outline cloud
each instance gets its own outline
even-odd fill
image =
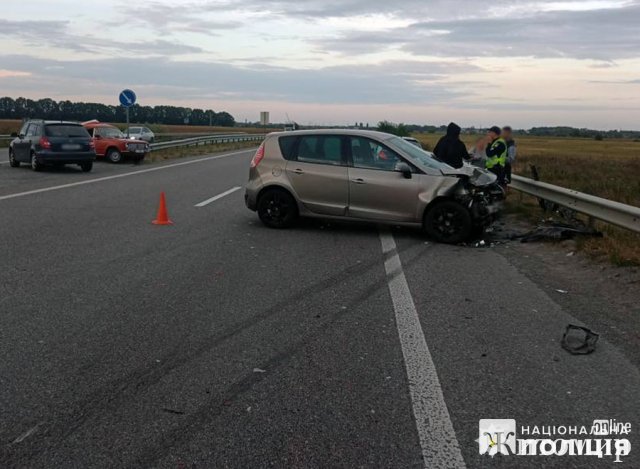
[[[164,33],[171,32],[185,32],[198,33],[213,36],[219,36],[220,32],[241,27],[243,23],[239,21],[213,19],[202,17],[208,13],[220,13],[220,11],[213,10],[210,6],[190,3],[168,4],[156,2],[141,4],[136,4],[131,8],[126,9],[126,15],[121,19],[116,20],[113,24],[121,24],[123,19],[150,27],[154,30]]]
[[[4,36],[11,39],[19,39],[29,45],[39,47],[48,46],[78,53],[102,54],[111,55],[140,54],[147,55],[168,56],[202,52],[201,47],[183,44],[173,41],[162,39],[156,39],[149,41],[124,41],[116,39],[103,39],[98,37],[74,34],[69,32],[69,21],[38,21],[22,20],[16,21],[0,19],[0,37]]]
[[[12,70],[0,69],[0,79],[6,78],[21,77],[26,77],[31,75],[31,73],[30,72],[18,71]]]
[[[447,101],[461,97],[461,93],[450,88],[445,82],[446,78],[462,71],[468,73],[479,69],[461,63],[390,61],[378,65],[358,66],[335,66],[312,70],[306,70],[260,65],[249,68],[220,62],[172,61],[160,61],[153,59],[113,59],[85,61],[61,61],[37,59],[21,56],[4,56],[3,60],[17,70],[32,74],[31,79],[17,81],[12,85],[23,90],[31,84],[36,87],[45,77],[39,73],[46,67],[46,79],[69,93],[95,92],[126,86],[142,88],[163,88],[165,93],[177,95],[181,99],[215,99],[278,100],[303,103],[332,103],[337,104],[362,103],[377,104],[420,103],[427,104]],[[7,89],[8,83],[2,83]]]
[[[350,32],[321,40],[315,45],[323,50],[350,55],[354,55],[392,48],[401,49],[414,55],[457,57],[500,57],[521,56],[525,57],[594,59],[604,61],[637,57],[640,40],[637,30],[637,25],[640,18],[640,5],[634,2],[613,8],[602,8],[584,11],[558,10],[496,17],[486,16],[471,18],[420,21],[405,27],[393,28],[383,32]]]

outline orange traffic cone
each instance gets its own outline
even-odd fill
[[[157,217],[152,223],[155,225],[173,225],[173,222],[169,219],[166,204],[165,194],[163,191],[160,195],[160,202],[158,210]]]

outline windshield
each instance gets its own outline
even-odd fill
[[[89,134],[85,128],[79,125],[57,124],[53,125],[45,125],[45,134],[50,137],[84,137],[89,138]]]
[[[125,138],[124,134],[118,129],[116,128],[106,127],[102,127],[100,128],[96,128],[95,133],[97,135],[107,138]]]
[[[433,153],[424,150],[399,137],[394,137],[388,140],[388,143],[399,149],[408,157],[423,166],[439,170],[449,170],[453,168],[448,165],[435,159]]]
[[[130,129],[130,133],[142,133],[143,129],[139,127],[131,127]]]

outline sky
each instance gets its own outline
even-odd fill
[[[239,121],[258,121],[260,111],[269,111],[275,123],[291,119],[307,126],[386,121],[441,125],[453,120],[465,126],[511,125],[520,128],[547,125],[565,125],[603,129],[640,129],[640,0],[406,0],[399,2],[384,0],[139,0],[135,2],[119,0],[1,0],[0,37],[0,96],[65,99],[117,104],[120,89],[134,88],[142,105],[168,104],[228,111]]]

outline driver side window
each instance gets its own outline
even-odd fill
[[[363,137],[350,137],[350,145],[353,164],[355,168],[380,170],[389,171],[394,171],[397,164],[403,161],[398,154],[388,148],[377,142]]]
[[[33,123],[31,124],[30,124],[27,131],[26,136],[30,137],[37,136],[38,132],[38,125]]]

